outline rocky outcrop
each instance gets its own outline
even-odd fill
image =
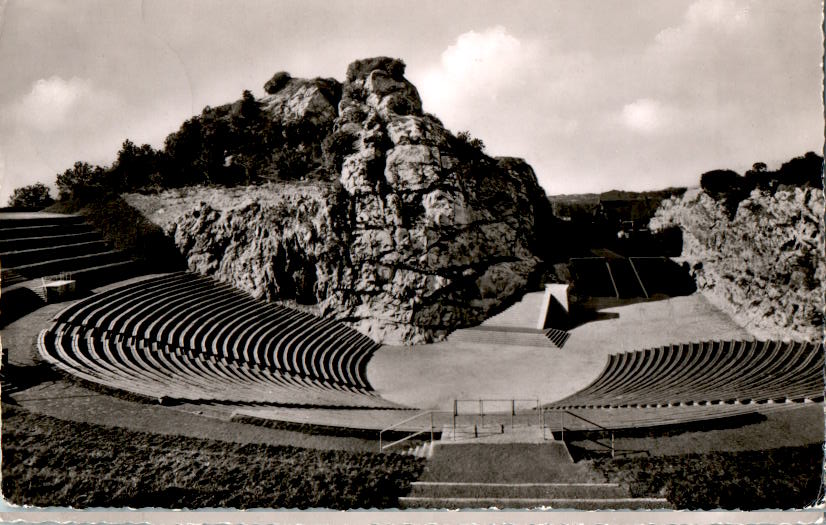
[[[530,166],[518,158],[490,158],[469,141],[453,136],[435,117],[423,113],[417,89],[403,77],[404,64],[396,59],[378,58],[351,63],[334,114],[331,102],[337,97],[334,81],[306,81],[278,73],[267,85],[268,96],[261,101],[269,116],[283,126],[307,123],[322,131],[324,155],[329,159],[335,182],[280,186],[262,198],[222,198],[172,205],[172,196],[158,196],[165,203],[149,205],[136,196],[131,203],[166,228],[195,271],[222,279],[262,297],[316,304],[319,312],[347,322],[376,341],[390,343],[418,343],[440,338],[455,328],[479,323],[522,289],[535,276],[541,260],[535,255],[537,218],[549,206]]]
[[[822,227],[824,212],[824,197],[821,189],[796,187],[777,191],[773,194],[758,189],[740,203],[732,219],[724,205],[700,190],[691,191],[682,197],[664,201],[651,223],[652,230],[677,225],[683,232],[683,259],[689,263],[698,286],[702,293],[754,335],[763,338],[821,340],[823,327],[823,283],[826,276]]]
[[[403,77],[404,65],[390,58],[356,62],[349,67],[335,132],[350,136],[356,150],[344,157],[339,178],[352,203],[351,259],[360,270],[354,277],[352,290],[343,289],[338,301],[339,311],[365,333],[381,340],[419,341],[483,320],[488,312],[524,286],[540,261],[532,254],[535,209],[545,197],[530,166],[517,159],[491,159],[457,141],[436,118],[422,113],[421,102],[415,87]]]
[[[276,73],[272,79],[265,84],[265,91],[269,94],[261,100],[262,108],[270,120],[277,122],[283,126],[293,125],[299,123],[306,126],[311,125],[321,129],[327,129],[331,128],[337,116],[337,106],[341,96],[341,84],[334,79],[299,79],[291,78],[286,72]]]

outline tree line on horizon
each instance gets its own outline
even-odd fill
[[[754,163],[752,167],[742,175],[733,170],[725,169],[712,170],[702,174],[700,178],[700,186],[703,191],[726,207],[729,215],[733,217],[740,203],[748,197],[755,188],[773,194],[779,190],[790,187],[804,187],[823,188],[823,157],[811,151],[801,156],[795,157],[784,163],[776,170],[768,170],[767,165],[762,162]]]

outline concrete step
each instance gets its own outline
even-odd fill
[[[415,446],[410,447],[402,452],[402,455],[406,455],[411,456],[422,458],[428,458],[432,457],[433,453],[434,447],[433,443],[429,442],[422,443]]]
[[[485,509],[494,507],[500,509],[525,509],[542,507],[556,509],[587,510],[601,510],[605,509],[616,510],[669,509],[670,505],[665,498],[596,498],[592,499],[576,498],[446,498],[415,497],[399,497],[400,507],[404,509],[421,508],[446,509]]]
[[[72,272],[72,278],[87,287],[104,285],[109,283],[126,279],[135,275],[140,272],[140,266],[132,260],[122,260],[80,269]]]
[[[82,222],[66,222],[68,223],[28,225],[9,227],[0,226],[0,240],[5,240],[62,235],[80,233],[84,233],[94,231],[92,227]]]
[[[3,267],[3,278],[10,272],[22,275],[28,278],[34,278],[64,272],[70,272],[75,273],[81,270],[97,267],[123,261],[127,258],[123,252],[111,250],[103,252],[48,260],[12,267]]]
[[[525,293],[520,301],[516,302],[511,306],[498,314],[491,317],[484,321],[481,326],[500,327],[509,327],[536,328],[539,314],[544,302],[545,291],[545,290]]]
[[[431,460],[419,481],[494,483],[602,483],[606,481],[603,475],[591,469],[588,465],[574,463],[564,443],[559,441],[550,441],[543,443],[501,443],[493,444],[473,443],[447,444],[443,442],[437,442]]]
[[[417,481],[412,483],[411,497],[427,497],[436,499],[447,498],[527,498],[532,499],[543,498],[552,499],[561,498],[565,499],[578,498],[587,499],[626,498],[630,497],[628,489],[616,483],[486,483],[460,482],[439,482]]]
[[[80,224],[85,222],[83,215],[50,213],[42,212],[0,212],[0,230],[19,227],[63,224]]]
[[[447,444],[441,441],[436,443],[423,475],[413,484],[409,495],[398,499],[402,508],[545,508],[587,510],[612,509],[655,509],[670,508],[665,498],[632,498],[626,487],[616,483],[608,483],[604,476],[586,463],[574,463],[564,442],[491,444]]]
[[[100,234],[94,231],[85,231],[77,233],[73,233],[62,235],[51,235],[10,239],[0,239],[0,252],[5,252],[19,250],[23,250],[53,246],[72,244],[91,241],[100,240]]]
[[[564,330],[553,328],[547,328],[543,330],[545,335],[552,343],[552,344],[558,348],[563,348],[565,344],[570,336],[570,333]]]
[[[108,250],[107,244],[101,240],[94,240],[67,244],[58,244],[42,247],[0,252],[0,261],[2,261],[4,267],[12,268],[54,259],[62,259],[104,252]],[[67,242],[61,237],[57,237],[55,242]]]
[[[533,329],[514,329],[506,327],[484,327],[480,326],[471,328],[457,330],[450,334],[447,342],[483,344],[507,346],[529,346],[554,348],[554,344],[541,330]]]

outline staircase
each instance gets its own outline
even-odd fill
[[[413,483],[410,495],[399,498],[401,508],[490,508],[509,509],[542,508],[588,510],[607,509],[655,509],[670,508],[665,498],[632,498],[627,488],[615,483],[608,483],[602,475],[583,463],[575,464],[562,441],[549,441],[538,443],[495,443],[481,442],[452,444],[446,441],[437,441],[431,446],[428,464],[421,479]]]
[[[82,284],[98,285],[128,277],[136,271],[135,263],[123,252],[112,249],[91,226],[87,224],[82,216],[40,212],[2,212],[0,218],[0,271],[4,292],[10,291],[14,285],[34,290],[42,286],[42,278],[65,272],[71,272],[73,279]]]
[[[538,316],[544,307],[545,291],[527,293],[517,302],[505,310],[491,317],[478,326],[457,330],[451,333],[448,339],[449,342],[479,345],[480,344],[502,346],[562,348],[569,336],[568,332],[554,328],[537,329]]]
[[[401,452],[401,456],[402,455],[412,456],[420,458],[431,458],[433,454],[434,446],[434,442],[425,442],[409,448]]]
[[[450,334],[447,342],[481,344],[500,346],[546,347],[551,348],[557,347],[554,341],[542,330],[527,328],[503,327],[481,325],[476,327],[457,330]]]

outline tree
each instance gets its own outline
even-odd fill
[[[116,162],[112,168],[109,179],[106,184],[114,191],[130,191],[144,187],[149,183],[150,178],[158,169],[158,154],[148,143],[138,147],[131,140],[126,139],[118,153]]]
[[[735,171],[724,169],[717,169],[702,174],[700,180],[700,185],[702,189],[712,197],[722,197],[727,195],[740,189],[742,177]]]
[[[728,212],[730,218],[734,217],[740,202],[747,198],[750,193],[754,188],[755,183],[753,179],[746,178],[731,170],[712,170],[701,175],[700,183],[701,187],[709,196],[722,203]]]
[[[774,185],[773,174],[767,170],[767,165],[762,162],[757,162],[753,164],[752,168],[745,173],[745,178],[751,188],[758,187],[764,189],[772,189]]]
[[[87,201],[99,197],[104,188],[104,180],[106,172],[101,166],[93,166],[86,162],[76,162],[72,168],[65,171],[57,176],[57,184],[60,200],[77,199]]]
[[[479,152],[483,152],[485,148],[484,142],[480,139],[472,136],[469,131],[459,131],[456,137],[459,142]]]
[[[41,209],[52,204],[54,201],[50,194],[50,190],[44,183],[38,183],[16,188],[9,199],[8,203],[9,207],[20,208]]]
[[[822,187],[823,183],[823,158],[811,151],[802,156],[796,157],[782,164],[775,176],[780,184],[796,186],[801,186]]]

